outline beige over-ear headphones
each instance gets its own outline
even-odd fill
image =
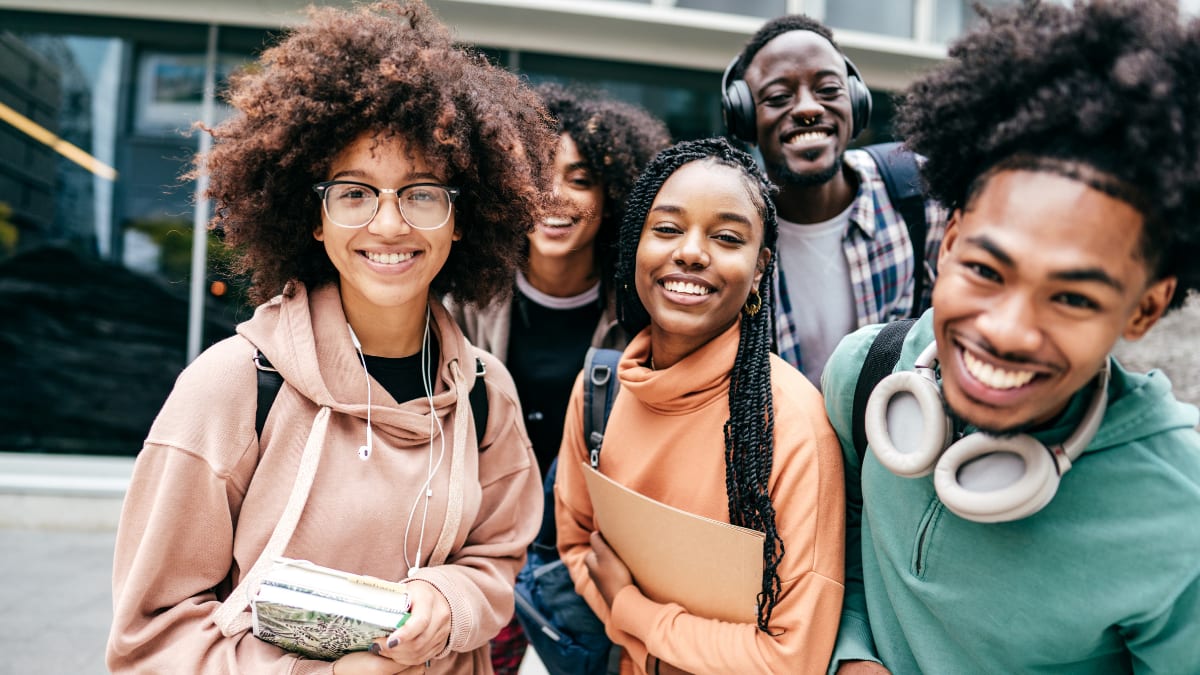
[[[934,473],[934,486],[941,501],[955,514],[972,521],[988,523],[1017,520],[1035,514],[1052,500],[1061,479],[1097,432],[1106,408],[1110,368],[1108,358],[1097,377],[1096,390],[1079,426],[1063,444],[1049,447],[1026,434],[1000,437],[978,431],[952,443],[952,425],[944,411],[941,390],[934,371],[938,349],[935,341],[920,354],[912,371],[901,371],[888,376],[871,392],[864,414],[865,431],[870,448],[884,467],[898,476],[914,478]]]

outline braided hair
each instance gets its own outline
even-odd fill
[[[717,138],[682,142],[663,150],[648,164],[631,191],[618,238],[618,258],[616,275],[618,316],[623,328],[632,336],[650,324],[650,318],[637,293],[635,285],[636,254],[643,227],[655,197],[668,178],[683,165],[698,161],[740,170],[746,188],[763,221],[763,246],[772,252],[757,289],[762,306],[752,314],[744,311],[740,327],[740,341],[732,369],[728,396],[730,416],[724,425],[726,486],[731,524],[765,532],[762,584],[758,600],[757,628],[767,633],[772,611],[778,602],[781,589],[778,567],[784,553],[784,544],[776,529],[775,513],[768,489],[768,480],[772,472],[774,445],[774,416],[769,363],[771,347],[771,294],[778,229],[772,197],[774,190],[751,156],[733,147],[725,139]]]

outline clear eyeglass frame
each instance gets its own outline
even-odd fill
[[[368,225],[378,213],[382,195],[391,193],[397,196],[399,211],[408,225],[417,230],[428,231],[440,229],[448,222],[453,212],[453,205],[461,189],[431,182],[414,183],[397,188],[381,188],[360,181],[332,180],[315,184],[311,187],[320,197],[324,214],[333,224],[346,229],[359,229]],[[362,188],[370,192],[375,198],[368,218],[365,211],[353,220],[363,220],[358,223],[347,223],[334,216],[330,207],[330,196],[336,194],[336,186],[349,186]],[[436,189],[445,195],[445,213],[430,220],[425,214],[408,212],[405,208],[405,195],[416,189]]]

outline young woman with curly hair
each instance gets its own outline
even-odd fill
[[[555,138],[536,97],[513,76],[455,46],[449,32],[418,2],[385,2],[352,10],[312,9],[308,21],[234,78],[229,97],[238,114],[212,130],[215,148],[197,164],[210,174],[217,224],[253,279],[252,296],[263,303],[235,336],[206,350],[180,377],[138,457],[118,533],[114,570],[114,618],[106,662],[115,672],[296,673],[396,673],[411,667],[442,673],[489,673],[488,641],[511,617],[513,580],[541,520],[541,495],[535,458],[521,423],[515,387],[500,362],[471,346],[435,297],[445,291],[481,303],[508,288],[530,223],[540,211]],[[247,632],[246,592],[278,555],[408,584],[413,618],[388,637],[331,663],[299,658]],[[259,435],[255,426],[257,364],[269,363],[284,380]],[[468,391],[485,386],[487,424],[478,446]],[[307,498],[292,502],[305,474],[312,478]],[[308,448],[316,448],[316,469],[310,469]],[[476,375],[477,358],[486,366],[486,377]]]
[[[535,88],[559,131],[552,186],[553,205],[528,233],[528,258],[516,277],[513,294],[484,306],[447,298],[447,305],[473,344],[489,351],[505,362],[517,386],[527,429],[544,477],[560,447],[567,401],[589,346],[620,349],[628,342],[617,321],[611,281],[617,253],[613,244],[624,210],[626,197],[643,166],[671,141],[663,123],[644,110],[585,89],[546,83]],[[493,642],[493,662],[498,673],[515,673],[526,645],[516,620]],[[553,550],[553,541],[545,542]]]
[[[589,461],[587,446],[579,435],[565,434],[559,460],[556,500],[559,551],[583,597],[605,623],[609,634],[625,651],[621,672],[767,673],[823,671],[832,648],[842,599],[843,493],[838,443],[824,416],[821,396],[803,375],[770,352],[771,285],[777,229],[770,188],[751,157],[720,139],[683,142],[660,153],[646,168],[632,192],[618,241],[617,294],[621,324],[633,337],[618,365],[620,388],[610,414],[599,459],[599,472],[640,493],[686,512],[765,532],[760,593],[744,602],[757,605],[756,621],[738,624],[691,614],[679,604],[656,602],[645,596],[597,529],[581,463]],[[567,428],[582,428],[583,392],[581,379],[575,385],[567,415]]]
[[[932,306],[907,332],[894,371],[874,391],[862,417],[870,452],[862,456],[852,447],[855,390],[880,326],[862,329],[843,340],[826,367],[823,388],[830,417],[844,443],[847,487],[847,597],[833,667],[838,673],[1196,673],[1200,662],[1200,448],[1197,409],[1176,399],[1164,374],[1127,371],[1110,353],[1119,340],[1138,340],[1200,283],[1200,22],[1182,22],[1175,0],[1096,0],[1073,3],[1029,2],[994,12],[951,47],[948,61],[916,82],[904,96],[896,127],[914,151],[928,158],[922,169],[931,193],[953,210],[941,248]]]

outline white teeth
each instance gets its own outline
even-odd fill
[[[568,226],[572,223],[569,219],[561,218],[546,218],[543,222],[546,226],[551,227],[564,227]]]
[[[380,253],[368,251],[364,253],[366,257],[373,262],[383,264],[397,264],[401,262],[409,260],[415,256],[415,252],[399,253]]]
[[[787,143],[802,143],[822,140],[829,134],[824,131],[808,131],[798,133],[788,139]]]
[[[689,282],[673,281],[666,281],[662,284],[666,290],[673,292],[695,295],[706,295],[712,292],[710,288]]]
[[[983,384],[994,389],[1011,389],[1025,385],[1035,377],[1035,373],[1024,371],[1012,371],[998,368],[986,363],[975,357],[970,353],[964,351],[964,362],[969,373]]]

